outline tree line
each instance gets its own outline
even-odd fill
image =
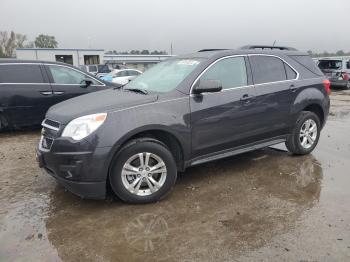
[[[132,50],[128,52],[129,51],[123,51],[119,52],[115,50],[109,50],[111,51],[107,51],[106,54],[124,55],[130,54],[133,55],[165,55],[169,54],[165,51],[160,51],[156,50],[152,51],[146,50]]]
[[[325,51],[321,53],[314,53],[314,52],[310,50],[306,52],[312,57],[323,57],[340,56],[350,56],[350,52],[345,52],[342,50],[338,50],[338,51],[334,53]]]
[[[15,49],[18,48],[58,48],[58,43],[54,36],[47,35],[41,34],[36,37],[34,41],[29,41],[26,35],[14,32],[14,31],[9,32],[5,31],[0,31],[0,57],[5,58],[10,58],[15,56]]]

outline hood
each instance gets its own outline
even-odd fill
[[[107,90],[95,92],[84,95],[67,100],[57,104],[51,107],[46,114],[46,118],[60,122],[61,124],[65,124],[74,119],[81,116],[97,113],[100,113],[114,111],[120,109],[153,102],[158,99],[158,95],[154,95],[150,94],[146,95],[124,90],[107,89]]]

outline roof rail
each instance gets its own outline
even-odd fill
[[[228,49],[202,49],[197,52],[206,52],[213,51],[217,51],[230,50]]]
[[[260,45],[245,45],[247,46],[243,46],[238,49],[271,49],[271,50],[275,49],[289,51],[297,51],[297,49],[291,47],[279,46]]]

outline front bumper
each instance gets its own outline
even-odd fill
[[[57,139],[53,144],[50,150],[45,150],[39,145],[36,151],[36,156],[39,167],[44,168],[47,173],[53,177],[69,191],[83,198],[96,199],[104,199],[106,196],[106,185],[108,170],[108,165],[107,161],[110,150],[110,148],[98,148],[92,149],[88,142],[72,143],[70,141]],[[82,147],[81,143],[86,143]]]

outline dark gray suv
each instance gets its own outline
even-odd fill
[[[328,97],[330,83],[306,53],[280,47],[247,46],[243,49],[233,50],[205,50],[192,54],[179,56],[160,63],[150,69],[124,87],[101,91],[65,101],[50,108],[43,123],[42,137],[37,150],[37,158],[40,166],[72,192],[84,198],[104,198],[109,186],[118,197],[127,202],[142,203],[156,201],[164,197],[174,185],[179,171],[184,171],[187,167],[284,142],[293,154],[308,154],[315,148],[328,115],[330,102]]]

